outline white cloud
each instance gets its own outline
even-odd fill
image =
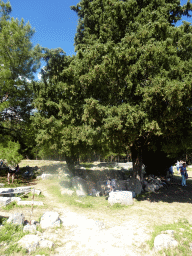
[[[26,80],[27,82],[31,82],[31,80],[27,78],[25,78],[21,76],[18,77],[18,78],[23,81]]]
[[[37,77],[39,81],[40,79],[41,81],[42,76],[41,73],[38,73]]]

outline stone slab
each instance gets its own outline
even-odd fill
[[[21,193],[30,192],[32,187],[26,186],[28,187],[24,187],[8,188],[0,188],[0,195],[13,194],[17,194]]]
[[[11,198],[5,197],[0,197],[0,206],[5,206],[11,202]]]
[[[0,197],[0,202],[1,200],[4,201],[8,200],[10,202],[17,201],[17,202],[21,200],[21,198],[19,197]]]
[[[112,205],[118,203],[124,205],[132,205],[133,203],[133,192],[131,191],[119,191],[115,192],[110,192],[109,195],[108,201],[110,205]]]
[[[44,205],[43,202],[39,201],[33,201],[35,202],[31,201],[20,201],[19,200],[18,205],[33,205],[31,204],[36,205],[41,205],[39,206]]]
[[[49,179],[53,178],[53,175],[51,174],[47,174],[45,173],[41,175],[41,178],[44,179]]]

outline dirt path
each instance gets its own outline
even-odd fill
[[[192,217],[191,213],[192,209],[192,183],[188,182],[188,186],[183,188],[177,184],[172,185],[166,189],[162,189],[154,193],[146,194],[132,206],[122,210],[107,212],[101,210],[79,209],[74,210],[65,204],[59,202],[58,197],[48,191],[48,183],[37,180],[35,188],[40,189],[45,197],[43,200],[46,206],[34,208],[32,217],[30,217],[31,212],[31,207],[20,208],[16,210],[22,212],[28,221],[30,218],[37,220],[46,211],[57,211],[63,223],[61,229],[47,230],[38,234],[52,241],[56,244],[56,252],[49,255],[68,256],[85,256],[105,256],[109,255],[128,256],[136,256],[157,255],[152,251],[150,251],[147,242],[151,237],[153,225],[157,225],[173,223],[178,220],[184,217],[192,224]],[[0,216],[8,216],[15,210],[5,211],[0,211]]]
[[[124,221],[121,225],[114,225],[114,223],[110,223],[106,220],[105,222],[99,221],[97,215],[91,218],[81,213],[72,211],[70,208],[63,204],[57,202],[57,198],[52,195],[47,191],[45,186],[39,184],[35,187],[41,190],[43,195],[50,201],[49,210],[51,209],[58,212],[63,223],[63,227],[57,231],[59,233],[51,233],[51,231],[46,231],[44,234],[45,237],[56,241],[58,247],[53,255],[73,255],[71,256],[83,255],[87,256],[94,255],[102,256],[111,255],[128,256],[145,255],[144,250],[146,246],[146,240],[150,239],[149,223],[146,221],[142,221],[136,216],[130,216],[129,220]],[[149,253],[145,254],[149,256]]]

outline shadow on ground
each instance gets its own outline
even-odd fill
[[[22,177],[22,175],[27,169],[27,167],[21,167],[19,173],[15,175],[14,183],[12,185],[12,179],[10,176],[10,184],[9,186],[7,180],[8,168],[0,168],[0,183],[5,184],[4,188],[5,187],[7,188],[11,187],[26,186],[32,186],[37,184],[37,182],[35,176],[32,178],[27,179]]]
[[[192,203],[192,180],[187,180],[187,187],[185,187],[181,186],[181,177],[174,177],[170,183],[170,184],[165,187],[162,188],[155,192],[151,193],[144,193],[140,195],[139,196],[137,199],[139,201],[148,200],[146,201],[154,202],[158,202],[160,201],[170,203],[176,202],[185,203]]]

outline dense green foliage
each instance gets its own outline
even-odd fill
[[[191,134],[191,80],[192,53],[191,49],[192,29],[191,25],[186,22],[176,28],[175,23],[192,10],[192,5],[189,1],[185,6],[180,6],[180,1],[170,0],[157,1],[153,0],[142,0],[138,1],[132,0],[125,1],[107,0],[97,0],[93,1],[83,0],[76,6],[71,7],[79,15],[79,24],[75,40],[77,53],[76,66],[79,78],[79,83],[86,96],[84,108],[84,121],[94,132],[89,134],[93,139],[97,130],[96,136],[100,136],[99,130],[109,139],[112,149],[127,146],[131,148],[135,174],[140,176],[142,161],[143,150],[148,148],[154,150],[159,147],[168,154],[172,156],[183,149],[189,141]]]
[[[0,0],[0,143],[1,143],[0,147],[8,147],[14,142],[19,142],[22,150],[27,148],[26,142],[29,135],[28,131],[31,131],[29,119],[30,119],[30,114],[32,110],[32,102],[33,94],[29,80],[33,78],[33,74],[39,65],[38,58],[39,47],[33,48],[31,41],[34,32],[29,23],[25,24],[23,20],[19,21],[18,19],[10,18],[11,6],[9,2],[5,3]],[[10,158],[5,156],[5,152],[9,151],[4,150],[4,154],[0,158]],[[14,149],[18,148],[15,143]],[[16,156],[18,153],[14,152]]]
[[[34,142],[36,137],[37,147],[32,146],[31,150],[40,152],[40,156],[64,157],[69,165],[73,165],[78,158],[96,152],[104,155],[111,154],[124,154],[131,151],[135,176],[142,179],[141,168],[143,162],[148,162],[148,152],[157,151],[172,159],[187,149],[191,149],[192,114],[191,110],[192,80],[192,28],[189,22],[185,22],[179,27],[174,25],[185,16],[189,16],[192,6],[190,2],[181,7],[179,0],[126,0],[122,1],[112,0],[81,0],[77,6],[70,7],[77,13],[79,20],[75,42],[76,56],[68,57],[62,49],[33,48],[30,39],[34,32],[28,23],[8,18],[11,8],[9,3],[5,4],[0,0],[1,7],[0,36],[0,136],[10,134],[14,140],[26,145],[30,139]],[[31,78],[40,57],[44,61],[45,65],[41,71],[42,77],[41,81],[33,83],[33,92],[26,78]],[[31,125],[29,119],[32,107],[36,109]],[[34,96],[33,107],[31,101]]]
[[[189,12],[192,8],[192,4],[180,5],[180,1],[170,0],[155,1],[151,0],[130,1],[102,0],[81,0],[79,4],[71,7],[79,17],[79,22],[75,39],[75,44],[77,55],[72,58],[67,57],[61,49],[51,50],[45,50],[43,58],[46,62],[46,67],[42,70],[43,78],[42,82],[34,86],[36,96],[35,107],[39,110],[34,119],[38,128],[37,140],[41,149],[43,145],[44,153],[52,155],[56,152],[64,156],[68,161],[74,162],[79,155],[88,154],[89,151],[103,152],[124,153],[131,149],[135,176],[141,176],[141,167],[143,162],[144,152],[158,149],[173,158],[184,149],[191,146],[189,142],[191,135],[191,70],[192,62],[191,49],[192,29],[190,24],[184,21],[182,26],[176,27],[175,23],[185,15],[189,16]]]
[[[34,84],[33,86],[35,94],[34,106],[39,111],[34,115],[33,121],[38,131],[37,138],[37,142],[39,146],[41,155],[57,158],[60,156],[67,158],[72,158],[72,164],[77,158],[80,150],[83,150],[83,145],[79,144],[80,135],[81,131],[81,127],[79,127],[82,123],[81,119],[82,115],[82,110],[84,97],[83,97],[81,92],[75,84],[75,79],[74,72],[69,65],[75,57],[69,57],[60,49],[51,50],[47,49],[42,49],[42,58],[46,64],[42,71],[42,80]]]

